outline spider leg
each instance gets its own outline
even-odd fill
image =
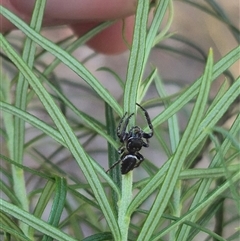
[[[120,140],[121,140],[121,127],[125,117],[126,117],[127,113],[127,111],[121,119],[117,128],[117,135]]]
[[[120,148],[119,146],[118,153],[121,154],[124,152],[125,148],[125,146],[123,144]]]
[[[125,137],[129,134],[126,131],[128,123],[129,123],[129,119],[135,114],[133,113],[127,117],[123,125],[123,127],[122,124],[124,119],[127,113],[125,113],[125,115],[123,117],[120,121],[119,125],[117,129],[117,135],[121,142],[123,143],[125,139]],[[121,126],[122,127],[122,131],[121,128]]]
[[[139,166],[142,162],[144,159],[144,157],[139,153],[137,153],[136,156],[137,157],[139,161],[135,164],[134,168],[140,167]]]
[[[153,135],[153,128],[150,117],[148,113],[140,104],[136,103],[136,105],[137,105],[141,108],[145,115],[145,117],[147,121],[150,131],[150,133],[145,133],[144,131],[143,135],[143,139],[144,137],[147,141],[148,142],[147,138],[148,139],[151,138]]]
[[[143,140],[142,145],[142,146],[147,147],[149,147],[149,140],[147,138],[145,143]]]
[[[119,160],[112,165],[106,172],[107,173],[117,165],[121,162],[121,159]]]

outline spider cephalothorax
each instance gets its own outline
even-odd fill
[[[138,152],[140,151],[142,147],[148,147],[149,145],[149,140],[153,135],[153,129],[150,118],[148,113],[143,107],[136,103],[144,112],[150,131],[149,133],[144,132],[139,126],[136,126],[132,127],[127,133],[127,128],[130,118],[135,114],[133,113],[126,118],[127,112],[122,118],[118,126],[117,131],[117,135],[119,139],[122,144],[123,145],[119,148],[120,160],[116,162],[113,166],[111,166],[107,172],[113,168],[118,164],[121,162],[121,172],[122,174],[126,174],[130,171],[139,166],[144,159],[144,157]]]

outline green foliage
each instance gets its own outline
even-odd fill
[[[208,55],[189,40],[175,36],[169,29],[174,18],[172,1],[157,1],[151,6],[148,1],[139,0],[135,20],[134,36],[127,67],[126,81],[121,80],[118,73],[104,66],[98,70],[110,73],[117,81],[121,90],[123,108],[116,98],[91,72],[88,68],[72,56],[72,52],[102,30],[113,23],[107,21],[76,40],[68,38],[58,43],[52,42],[40,34],[42,20],[46,1],[37,0],[30,25],[28,25],[4,7],[0,7],[0,13],[9,20],[26,35],[26,40],[21,48],[22,56],[19,55],[11,42],[11,36],[0,35],[4,67],[1,74],[0,105],[2,116],[1,134],[6,144],[0,155],[1,159],[0,182],[1,189],[0,210],[0,235],[2,240],[67,240],[114,240],[118,241],[137,240],[194,240],[197,235],[205,233],[206,240],[235,240],[239,234],[239,227],[226,236],[222,234],[239,219],[239,196],[237,183],[240,179],[239,164],[239,152],[240,116],[236,104],[239,100],[240,78],[234,79],[228,69],[240,59],[240,46],[235,47],[214,64],[214,51],[210,48]],[[122,176],[118,166],[107,174],[94,157],[94,153],[100,155],[101,151],[96,147],[93,153],[86,146],[98,137],[106,143],[110,167],[119,157],[117,151],[116,124],[124,112],[132,113],[136,111],[136,103],[142,103],[147,108],[151,107],[158,112],[153,119],[155,145],[157,153],[163,152],[166,156],[166,161],[162,166],[146,161],[141,165],[148,175],[136,182],[133,176],[140,168]],[[156,65],[147,74],[146,70],[151,50],[167,49],[159,44],[165,39],[177,39],[201,52],[204,58],[187,53],[176,48],[168,48],[169,51],[205,63],[203,74],[187,87],[181,86],[181,90],[172,96],[167,93],[165,84]],[[85,85],[78,85],[85,93],[90,102],[93,95],[105,106],[105,121],[100,121],[98,117],[81,110],[73,103],[70,93],[64,93],[61,81],[50,81],[50,75],[54,75],[59,64],[64,64],[85,81]],[[239,34],[239,30],[233,26],[222,9],[213,1],[208,1],[214,12],[203,6],[188,1],[184,1],[226,23],[234,37]],[[209,97],[213,82],[222,74],[226,74],[226,79],[214,97]],[[41,71],[36,67],[46,53],[51,53],[55,58],[50,65],[44,64]],[[43,121],[31,108],[33,103],[49,117],[49,121]],[[178,116],[181,111],[187,113],[187,125],[182,129]],[[40,146],[45,142],[51,144],[52,153],[48,156]],[[6,74],[11,66],[16,66],[13,79],[9,79]],[[208,159],[208,164],[201,169],[197,165],[203,156]],[[29,129],[38,131],[32,139],[26,139]],[[160,31],[166,11],[169,15],[164,29]],[[222,125],[231,115],[231,123],[226,128]],[[148,95],[150,88],[158,94],[156,98]],[[67,165],[72,165],[75,169],[73,174],[68,170]],[[33,163],[27,165],[25,159],[30,156]],[[153,6],[153,15],[150,24],[148,18]],[[162,133],[164,123],[166,127],[167,138]],[[159,106],[164,106],[164,110],[160,113]],[[136,121],[132,118],[130,126]],[[227,213],[227,220],[223,217]],[[84,228],[88,229],[88,236]],[[74,84],[69,81],[67,85]]]

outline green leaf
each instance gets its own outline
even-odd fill
[[[23,163],[23,152],[25,137],[25,124],[23,120],[16,117],[14,120],[14,133],[13,140],[10,139],[10,153],[10,157],[21,164]],[[27,193],[25,184],[24,175],[22,169],[18,169],[16,166],[12,166],[12,172],[14,184],[13,187],[17,197],[19,200],[24,210],[29,210],[29,205],[27,197]],[[19,72],[17,83],[15,95],[15,106],[25,111],[27,105],[27,101],[28,83],[23,75]],[[31,20],[30,27],[33,31],[40,32],[46,1],[37,0],[36,2]],[[24,44],[22,59],[29,67],[30,70],[33,65],[36,48],[35,43],[31,41],[28,37]],[[20,225],[24,231],[25,235],[28,231],[26,226],[24,223],[20,223]]]
[[[34,31],[28,26],[19,18],[4,7],[0,7],[0,13],[16,26],[18,28],[24,32],[27,36],[42,47],[52,54],[58,58],[67,66],[71,69],[91,86],[103,100],[109,104],[113,109],[115,111],[120,115],[123,113],[118,103],[93,75],[76,59],[70,54],[41,35]]]
[[[33,213],[35,217],[40,218],[41,218],[42,215],[53,193],[55,186],[55,182],[51,181],[48,181],[43,190],[36,205]],[[30,235],[34,236],[34,229],[31,227],[29,230]]]
[[[117,138],[116,131],[115,121],[112,110],[106,103],[105,105],[105,109],[106,109],[105,113],[106,119],[107,133],[112,137],[115,139]],[[109,171],[109,173],[113,181],[119,189],[121,188],[121,174],[120,167],[118,166]],[[109,143],[108,144],[108,159],[109,161],[108,164],[110,168],[119,158],[119,155],[115,148]],[[113,205],[116,215],[117,213],[118,206],[118,202],[120,199],[120,191],[119,192],[119,193],[113,192],[111,193]]]
[[[0,101],[0,109],[4,111],[20,118],[26,122],[30,124],[40,130],[44,133],[51,137],[58,142],[63,145],[66,145],[60,133],[54,128],[50,126],[46,123],[34,116],[28,113],[9,104]]]
[[[82,241],[100,241],[111,240],[113,239],[112,234],[108,232],[103,232],[105,233],[101,233],[95,234],[83,239]]]
[[[55,239],[55,240],[62,241],[75,241],[77,240],[70,237],[70,236],[64,233],[63,232],[44,221],[21,209],[14,205],[9,203],[2,199],[0,199],[1,207],[1,211],[8,214],[17,219],[22,221],[23,222],[27,225],[34,228],[34,229]]]
[[[208,136],[208,132],[204,130],[213,128],[213,127],[219,120],[225,112],[221,112],[220,116],[218,111],[223,109],[226,111],[232,103],[239,95],[240,77],[229,89],[224,95],[223,97],[223,101],[219,100],[216,105],[215,108],[211,109],[211,105],[210,107],[211,111],[207,112],[207,114],[199,126],[198,132],[197,135],[192,143],[191,148],[189,153],[191,153],[199,144],[204,138]],[[129,208],[129,210],[134,211],[152,192],[162,184],[163,178],[169,167],[172,160],[172,156],[159,170],[137,195],[136,196],[132,202]],[[204,121],[209,119],[209,122]],[[218,117],[216,118],[212,118],[216,116]]]
[[[191,208],[194,209],[195,206],[201,201],[205,198],[212,182],[212,180],[210,179],[203,179],[199,187],[191,204]],[[190,227],[186,226],[182,226],[182,228],[181,228],[178,236],[180,241],[181,240],[187,240],[189,232],[190,232]],[[220,154],[221,153],[217,152],[209,166],[209,169],[221,165],[221,161]],[[236,135],[239,128],[240,115],[239,114],[234,123],[230,129],[229,134],[232,135]],[[231,142],[229,138],[225,138],[220,148],[221,148],[222,155],[225,155],[229,149]],[[193,222],[195,222],[196,215],[193,215],[189,220]],[[213,174],[212,177],[213,177],[217,176]],[[218,108],[215,109],[218,110]]]
[[[199,201],[193,209],[191,209],[183,215],[179,219],[169,226],[161,231],[161,234],[158,235],[151,239],[153,241],[158,241],[161,237],[165,235],[172,229],[180,225],[185,221],[190,220],[192,216],[196,215],[207,206],[211,204],[212,202],[218,198],[228,189],[230,185],[229,182],[224,182],[224,183],[212,192],[204,199],[200,202]],[[232,178],[232,180],[234,183],[240,180],[240,172],[237,172]],[[176,239],[180,241],[182,239]]]
[[[50,86],[55,92],[59,97],[65,104],[67,106],[79,117],[84,121],[84,123],[103,137],[113,146],[116,148],[117,148],[117,144],[115,140],[109,135],[106,132],[106,128],[103,124],[99,122],[94,118],[79,110],[73,105],[71,101],[66,98],[68,97],[66,97],[56,89],[53,85],[48,82],[48,83]]]
[[[2,45],[3,49],[9,57],[14,63],[29,82],[32,87],[38,96],[48,112],[57,127],[63,138],[68,148],[71,152],[78,164],[92,189],[95,196],[101,208],[114,237],[117,239],[120,235],[116,220],[107,198],[98,176],[97,175],[94,169],[91,161],[89,157],[80,144],[77,138],[68,124],[65,118],[54,102],[52,98],[39,81],[37,77],[32,73],[28,67],[15,52],[7,42],[4,37],[0,34],[0,38],[2,41]]]
[[[171,196],[177,181],[183,164],[185,159],[189,153],[190,147],[191,146],[205,109],[205,103],[207,103],[208,95],[210,89],[210,85],[212,76],[212,72],[213,60],[212,51],[210,50],[208,59],[199,92],[193,111],[188,124],[185,130],[174,155],[172,159],[161,188],[149,213],[138,237],[138,240],[150,240],[151,237],[166,207]]]
[[[1,157],[3,161],[4,160],[9,163],[9,164],[14,165],[20,169],[24,170],[25,171],[33,174],[46,179],[48,180],[52,178],[50,177],[44,173],[42,173],[33,169],[31,169],[14,161],[5,156],[0,153],[0,159]]]
[[[28,237],[24,235],[22,231],[19,227],[15,222],[15,221],[10,218],[9,217],[9,216],[2,212],[2,209],[0,212],[0,231],[1,229],[3,233],[4,232],[10,234],[15,238],[13,239],[17,241],[21,240],[26,241],[32,241]]]
[[[149,2],[140,0],[138,2],[138,6],[135,21],[134,33],[131,51],[128,65],[127,76],[126,82],[124,90],[124,110],[130,113],[134,113],[136,109],[135,103],[138,102],[138,91],[144,68],[145,46],[146,46],[147,26],[148,16]]]
[[[2,194],[4,193],[9,199],[10,201],[11,199],[11,202],[15,203],[15,204],[20,206],[21,205],[17,197],[12,191],[10,187],[11,186],[9,186],[2,180],[0,180],[0,185]],[[0,156],[1,158],[1,153]]]
[[[206,116],[205,117],[202,121],[197,132],[197,137],[194,142],[191,148],[195,148],[197,145],[197,143],[200,143],[200,139],[202,140],[204,135],[205,137],[207,132],[203,131],[208,128],[212,128],[220,119],[228,109],[229,107],[233,102],[239,95],[240,83],[240,76],[232,85],[229,89],[222,97],[222,98],[215,102],[210,106]]]
[[[56,188],[52,206],[50,214],[48,219],[48,223],[55,227],[58,227],[61,216],[65,205],[66,196],[67,192],[67,186],[66,179],[61,177],[55,177],[56,181]],[[47,236],[46,235],[43,239],[43,241],[52,241],[53,239],[51,237]]]
[[[74,41],[74,42],[65,49],[66,52],[70,54],[80,46],[84,44],[88,41],[93,37],[104,29],[112,25],[114,23],[111,21],[107,21],[109,22],[104,22],[99,25],[88,32]],[[52,61],[50,65],[48,65],[46,69],[43,71],[42,75],[47,76],[51,73],[52,73],[55,68],[61,63],[61,60],[57,58],[56,59]]]
[[[152,48],[156,43],[156,37],[159,30],[159,26],[160,26],[166,13],[168,5],[171,4],[171,0],[166,0],[164,1],[159,1],[157,6],[154,12],[154,17],[150,26],[150,28],[147,35],[146,46],[146,53],[148,54],[145,56],[148,57],[150,52]],[[169,22],[171,22],[171,18],[170,17]],[[147,57],[145,60],[145,62],[147,61]],[[159,35],[157,38],[159,39]],[[158,39],[157,43],[159,41]]]
[[[159,125],[168,119],[185,105],[192,99],[194,98],[194,97],[197,93],[203,77],[201,77],[195,81],[193,85],[192,85],[178,98],[166,109],[163,112],[153,119],[152,123],[154,127],[158,126]],[[213,68],[213,72],[212,81],[213,81],[221,74],[225,71],[233,64],[238,60],[240,59],[240,46],[238,46],[230,52],[224,57],[215,64]]]
[[[138,102],[141,102],[148,90],[157,72],[157,69],[155,69],[157,68],[153,69],[149,76],[146,78],[147,79],[143,81],[140,86],[138,92],[139,90],[138,95]]]

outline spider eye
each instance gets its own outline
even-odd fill
[[[138,133],[142,130],[138,127],[135,127],[134,129],[134,133]]]

